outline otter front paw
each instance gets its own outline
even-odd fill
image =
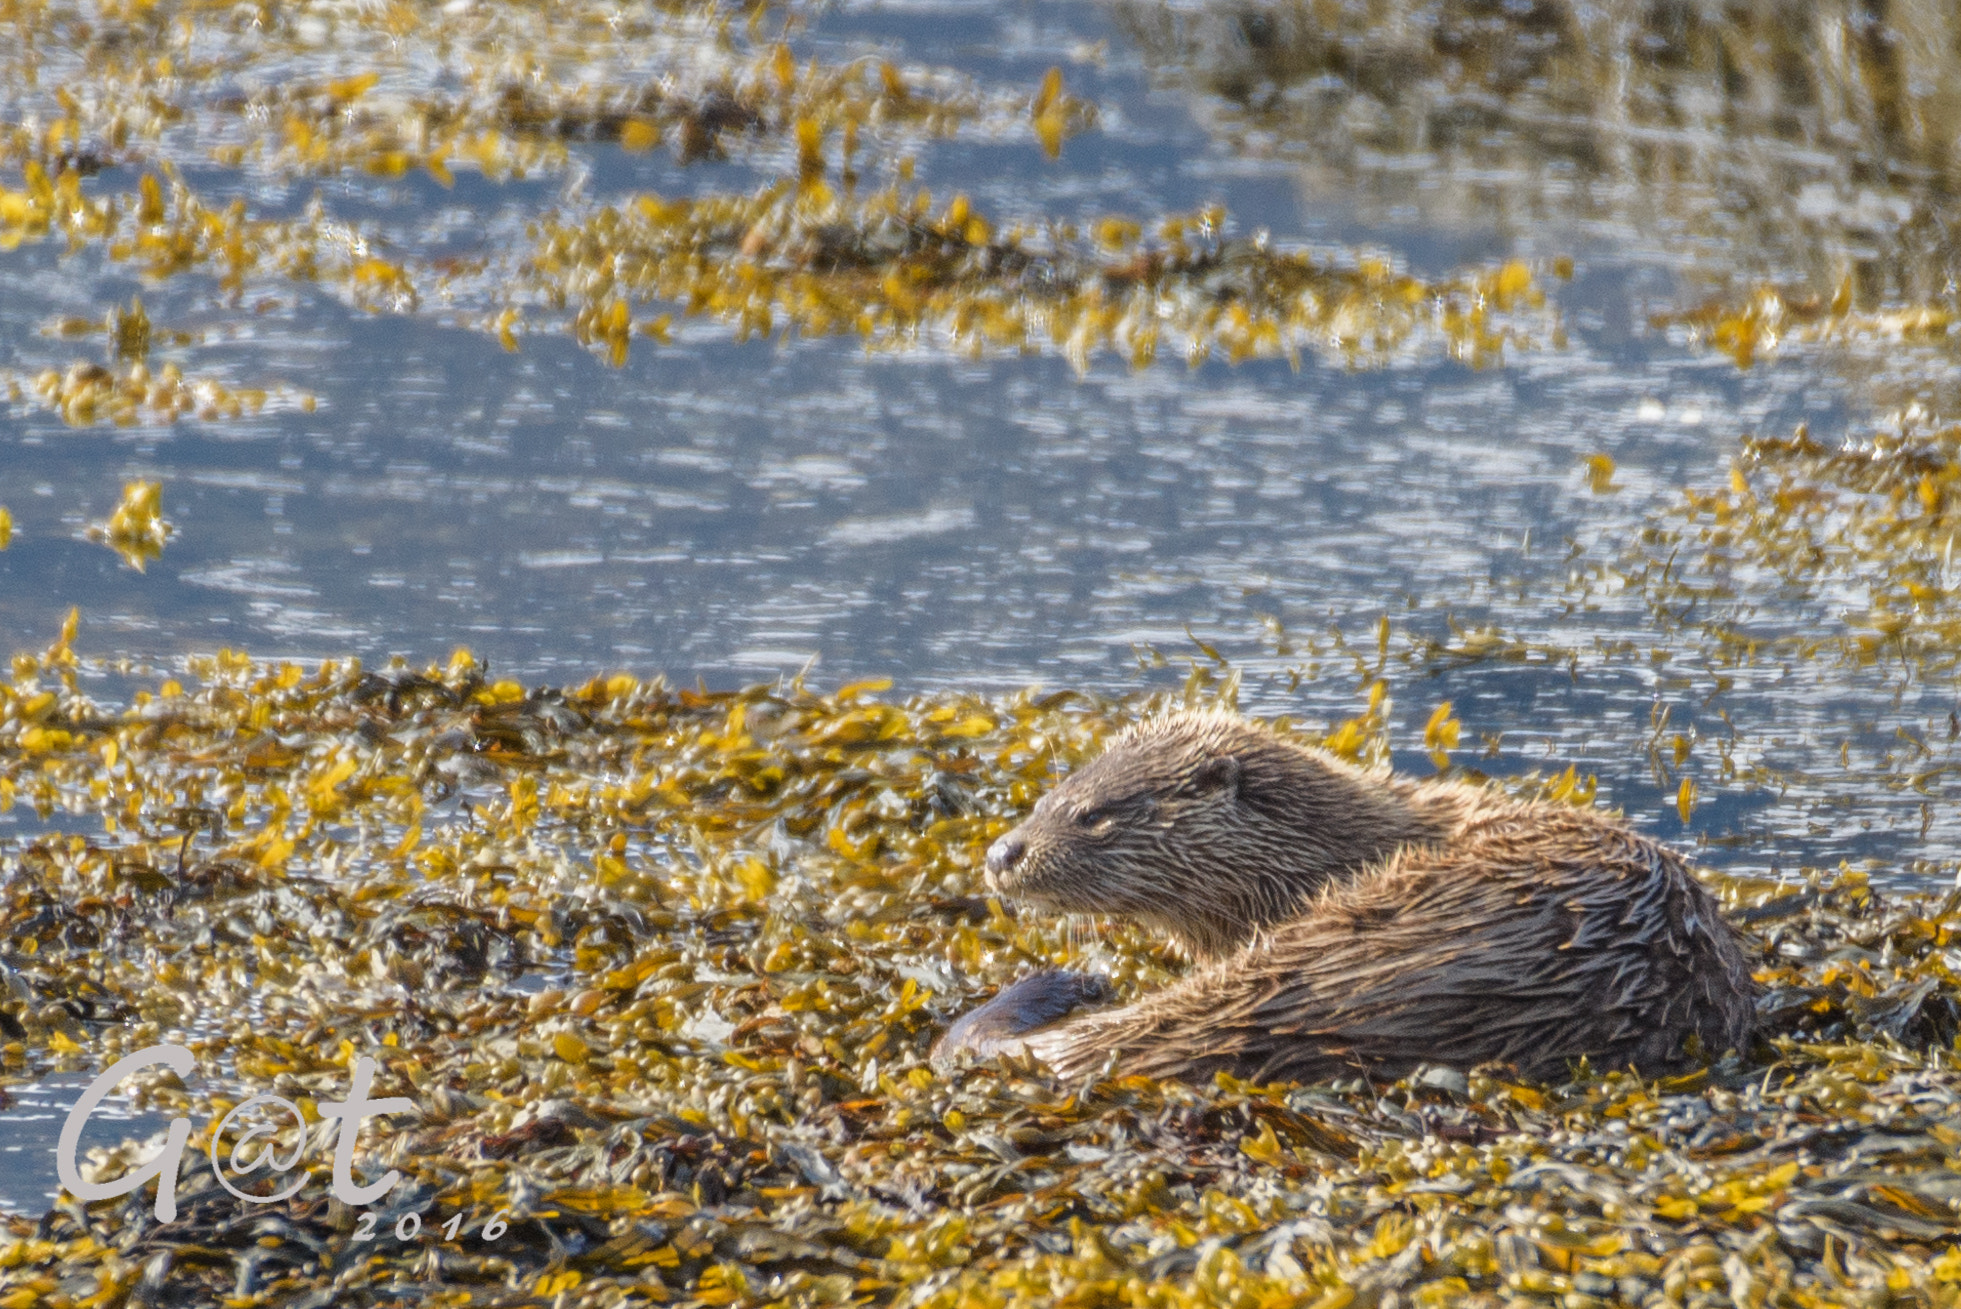
[[[1003,989],[991,1000],[960,1017],[934,1046],[930,1058],[936,1068],[946,1068],[962,1053],[978,1058],[1024,1052],[1023,1036],[1066,1017],[1077,1009],[1107,1001],[1112,991],[1107,979],[1099,975],[1060,970],[1034,974]]]

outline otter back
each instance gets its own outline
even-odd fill
[[[1498,802],[1495,812],[1441,846],[1410,848],[1315,899],[1302,915],[1232,956],[1206,964],[1174,986],[1123,1009],[1087,1016],[1029,1038],[1028,1047],[1064,1076],[1091,1073],[1115,1050],[1124,1072],[1191,1078],[1223,1069],[1248,1078],[1320,1080],[1365,1068],[1395,1077],[1422,1063],[1510,1063],[1532,1078],[1557,1077],[1582,1055],[1598,1066],[1660,1071],[1747,1044],[1754,1015],[1754,991],[1743,952],[1712,898],[1678,856],[1599,815],[1553,805]]]

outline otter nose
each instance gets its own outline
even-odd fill
[[[986,854],[985,863],[988,874],[999,875],[1011,869],[1025,856],[1027,848],[1026,841],[1018,831],[1006,834],[991,845]]]

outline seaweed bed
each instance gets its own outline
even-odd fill
[[[1705,1305],[1955,1299],[1957,1003],[1951,968],[1961,897],[1880,896],[1851,871],[1793,886],[1730,880],[1722,895],[1762,951],[1764,1040],[1694,1075],[1659,1082],[1583,1067],[1563,1086],[1518,1085],[1501,1069],[1430,1069],[1396,1085],[1184,1085],[1118,1076],[1071,1086],[1004,1062],[936,1076],[924,1054],[946,1022],[1022,972],[1091,953],[1124,993],[1156,983],[1177,963],[1151,939],[1122,926],[1025,921],[976,893],[978,855],[1046,782],[1151,703],[1072,695],[882,699],[875,683],[820,694],[789,684],[716,694],[617,676],[559,691],[488,680],[467,653],[424,671],[266,665],[226,652],[112,712],[88,699],[71,629],[42,657],[18,656],[1,697],[0,798],[99,816],[100,834],[30,838],[4,853],[6,1075],[95,1068],[162,1039],[190,1044],[210,1079],[139,1073],[139,1101],[196,1123],[172,1224],[151,1217],[150,1192],[15,1220],[0,1254],[0,1304],[603,1304],[661,1302],[1437,1303],[1457,1300]],[[368,1237],[318,1174],[287,1202],[252,1207],[219,1190],[200,1154],[210,1123],[250,1092],[313,1101],[342,1094],[359,1057],[380,1060],[373,1096],[406,1095],[419,1111],[366,1129],[364,1171],[402,1170]],[[1326,738],[1363,758],[1380,751],[1380,717],[1366,716]],[[133,1144],[91,1159],[112,1175],[144,1152]]]

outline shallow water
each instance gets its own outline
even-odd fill
[[[1689,487],[1722,487],[1743,433],[1863,440],[1912,403],[1941,416],[1957,370],[1946,344],[1796,343],[1749,366],[1651,318],[1768,284],[1829,296],[1842,277],[1864,307],[1920,303],[1944,288],[1945,65],[1875,71],[1830,38],[1851,20],[1820,6],[1809,27],[1777,37],[1774,5],[1731,30],[1689,7],[1678,31],[1633,6],[1607,6],[1611,31],[1557,5],[1316,29],[1303,6],[852,4],[802,13],[798,56],[876,52],[968,75],[982,89],[1032,88],[1052,64],[1103,117],[1050,161],[1024,129],[901,142],[923,183],[1002,217],[1162,216],[1222,202],[1236,234],[1267,231],[1276,244],[1375,249],[1426,278],[1522,258],[1539,270],[1562,335],[1475,369],[1422,340],[1366,369],[1329,355],[1142,369],[1103,356],[1081,374],[1054,350],[974,358],[936,347],[870,353],[850,338],[747,341],[711,318],[679,318],[671,346],[640,340],[618,369],[542,317],[514,355],[480,324],[542,211],[578,215],[635,193],[743,193],[795,167],[795,148],[763,144],[709,164],[573,141],[570,166],[519,182],[223,169],[204,157],[195,119],[156,146],[215,209],[239,197],[259,216],[296,217],[311,201],[419,258],[488,256],[492,271],[408,312],[369,312],[338,287],[266,276],[236,297],[203,271],[145,282],[102,249],[43,239],[0,254],[0,368],[23,377],[101,354],[101,339],[58,340],[49,325],[141,299],[153,322],[202,337],[171,356],[232,386],[281,384],[318,401],[225,421],[76,429],[26,400],[0,414],[0,493],[16,531],[0,562],[0,626],[17,648],[40,647],[79,605],[84,650],[166,669],[222,645],[269,657],[438,660],[465,644],[503,676],[568,683],[614,667],[724,685],[803,674],[818,684],[891,676],[899,689],[1175,686],[1208,642],[1242,670],[1245,707],[1328,724],[1358,712],[1378,671],[1391,682],[1403,765],[1425,771],[1420,725],[1446,699],[1465,725],[1459,760],[1493,773],[1579,768],[1651,833],[1700,843],[1712,865],[1771,872],[1871,858],[1894,879],[1952,877],[1961,824],[1943,776],[1915,791],[1908,776],[1953,758],[1953,670],[1783,659],[1737,668],[1692,631],[1663,630],[1641,592],[1585,585],[1589,566],[1618,563]],[[158,480],[178,536],[140,573],[84,535],[135,477]],[[1761,587],[1743,597],[1765,632],[1840,626],[1848,601]],[[1560,649],[1516,662],[1425,655],[1455,624]],[[345,76],[348,62],[301,47],[267,63],[260,76]],[[1886,21],[1912,36],[1950,22],[1931,7],[1897,4]],[[45,89],[0,94],[14,121],[46,113]],[[87,187],[123,193],[144,169],[108,166]],[[0,815],[0,841],[63,817]],[[1613,458],[1613,490],[1590,490],[1588,456]],[[1683,776],[1701,796],[1687,825],[1676,807]],[[0,1159],[0,1202],[27,1196]],[[1719,740],[1741,771],[1717,771]]]
[[[58,1141],[68,1115],[91,1078],[82,1074],[55,1074],[29,1084],[10,1086],[0,1137],[0,1211],[15,1210],[37,1214],[53,1206],[60,1198],[56,1159]],[[113,1096],[103,1101],[90,1116],[79,1141],[78,1162],[86,1160],[90,1149],[115,1145],[127,1139],[143,1140],[168,1130],[171,1115],[131,1109],[125,1096]]]

